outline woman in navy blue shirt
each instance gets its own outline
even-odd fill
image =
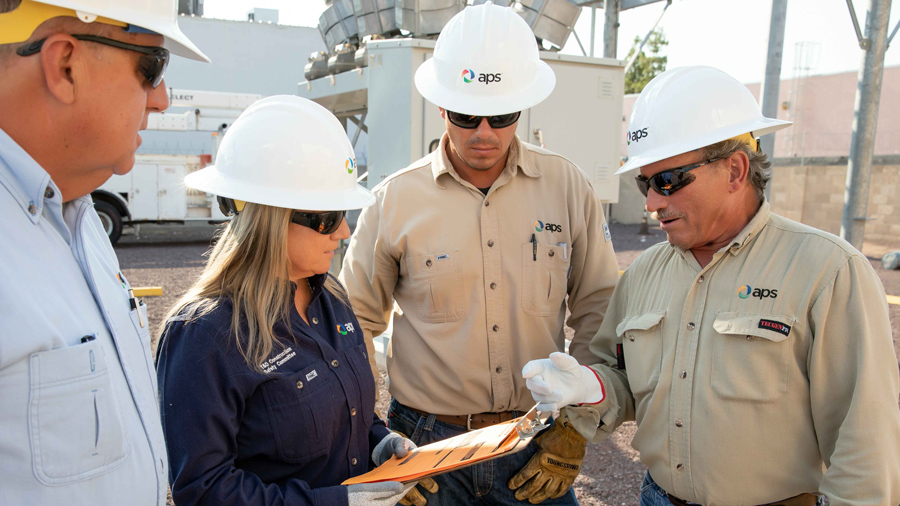
[[[390,432],[374,412],[375,386],[363,337],[342,287],[328,272],[336,249],[351,234],[344,218],[345,210],[372,205],[374,196],[356,183],[354,153],[337,119],[319,105],[298,97],[267,97],[247,109],[224,136],[216,164],[186,177],[187,186],[218,195],[224,212],[235,215],[212,250],[204,272],[168,314],[159,345],[157,369],[161,412],[170,461],[170,484],[176,505],[393,505],[404,496],[404,486],[396,482],[341,487],[340,482],[366,472],[394,455],[402,457],[415,447],[409,440]]]

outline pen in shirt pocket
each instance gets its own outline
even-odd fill
[[[565,242],[559,242],[557,245],[563,249],[563,260],[568,260],[568,244]]]

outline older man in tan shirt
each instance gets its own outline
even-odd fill
[[[646,209],[656,213],[670,241],[650,248],[631,265],[619,282],[603,323],[590,345],[595,357],[589,370],[561,354],[527,364],[523,372],[535,398],[550,408],[584,402],[594,403],[568,410],[575,426],[586,436],[600,441],[625,420],[635,420],[639,428],[632,443],[649,471],[641,488],[641,505],[813,505],[822,494],[834,505],[897,505],[900,501],[900,382],[883,288],[867,259],[842,239],[771,213],[763,194],[770,167],[752,135],[765,134],[788,124],[760,116],[754,98],[740,83],[718,70],[705,67],[688,67],[667,71],[648,84],[635,106],[629,131],[631,161],[620,172],[639,167],[638,186],[647,197]]]
[[[341,273],[355,313],[368,340],[384,331],[395,301],[401,310],[393,314],[393,333],[387,359],[390,391],[393,397],[388,420],[391,428],[405,433],[419,445],[511,419],[528,411],[534,403],[519,373],[527,361],[563,350],[567,303],[571,314],[566,323],[576,331],[570,350],[584,360],[592,356],[586,345],[599,327],[619,273],[599,200],[584,173],[564,157],[520,141],[515,135],[518,113],[542,101],[556,83],[550,68],[539,60],[533,33],[513,10],[489,4],[467,8],[446,26],[438,40],[433,58],[421,66],[415,79],[421,94],[438,106],[448,128],[436,151],[386,179],[374,189],[376,205],[363,211]],[[434,478],[440,487],[408,498],[417,505],[518,504],[522,500],[549,505],[578,504],[571,489],[584,455],[586,440],[564,422],[558,422],[521,453]],[[477,81],[476,72],[499,76],[489,86]],[[476,70],[459,75],[464,65]]]

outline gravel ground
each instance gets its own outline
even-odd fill
[[[213,239],[217,227],[205,224],[201,225],[167,226],[143,225],[138,238],[133,235],[123,236],[116,248],[123,271],[133,286],[163,286],[163,296],[145,299],[148,304],[149,319],[154,329],[154,348],[159,324],[164,313],[187,289],[199,274],[206,260],[205,255]],[[640,463],[637,452],[629,445],[637,428],[630,422],[620,427],[613,436],[601,443],[589,445],[581,474],[575,482],[576,495],[582,506],[611,506],[638,504],[638,489],[646,468]],[[649,237],[638,235],[638,225],[610,225],[620,269],[624,269],[646,248],[665,239],[665,234],[659,229],[651,229]],[[879,260],[870,259],[888,294],[900,296],[900,271],[884,271]],[[900,357],[900,306],[890,305],[890,314],[895,350]],[[380,400],[376,408],[384,415],[389,398],[383,380],[379,382]]]

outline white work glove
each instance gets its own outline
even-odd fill
[[[599,403],[605,398],[604,388],[599,378],[594,371],[585,366],[579,365],[576,359],[566,353],[554,352],[546,359],[529,361],[523,368],[522,374],[535,401],[539,404],[537,409],[543,413],[551,412],[558,415],[559,409],[568,405],[587,403]]]
[[[392,481],[384,482],[348,485],[348,500],[349,506],[395,506],[416,483],[404,484]]]
[[[418,447],[410,440],[393,431],[379,442],[372,452],[372,460],[377,467],[394,456],[400,458],[405,458],[409,453]]]

